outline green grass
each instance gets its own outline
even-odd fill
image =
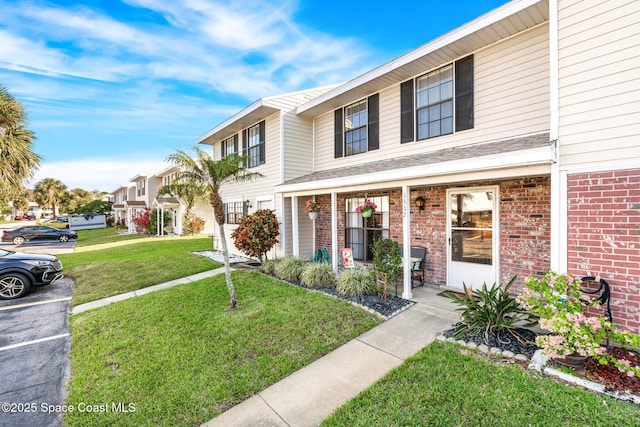
[[[78,238],[76,248],[85,247],[100,244],[119,242],[124,242],[130,240],[138,239],[146,237],[146,236],[138,234],[120,234],[118,229],[112,228],[100,228],[102,229],[78,230]]]
[[[59,255],[64,267],[65,275],[73,278],[75,282],[73,300],[74,305],[80,304],[165,282],[216,268],[221,266],[208,258],[188,253],[192,251],[211,250],[211,238],[202,238],[158,238],[142,241],[131,240],[122,245],[93,250],[89,247],[73,253]]]
[[[82,402],[96,404],[116,402],[134,403],[134,413],[72,413],[66,415],[65,426],[195,426],[210,419],[308,364],[379,323],[377,319],[346,302],[283,283],[254,271],[237,271],[232,274],[238,297],[238,309],[228,312],[229,298],[223,275],[123,301],[71,317],[72,346],[71,350],[72,376],[67,404],[76,406]]]
[[[601,397],[578,388],[534,375],[518,365],[503,362],[487,363],[492,359],[454,344],[435,342],[394,370],[384,378],[340,408],[329,418],[323,422],[322,426],[492,426],[640,426],[640,411],[636,406],[609,398]]]

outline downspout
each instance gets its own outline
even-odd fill
[[[567,218],[568,205],[567,200],[567,171],[561,171],[560,160],[561,141],[559,135],[559,97],[559,37],[558,0],[551,0],[549,4],[549,29],[550,97],[550,139],[555,142],[554,162],[551,166],[551,194],[550,207],[551,211],[550,236],[550,269],[562,273],[567,272],[567,252],[568,248],[567,235],[567,229],[568,225]]]
[[[298,203],[298,196],[294,196],[291,198],[292,220],[292,233],[293,255],[294,257],[298,257],[300,255],[299,232],[299,226]]]

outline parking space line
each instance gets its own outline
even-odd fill
[[[66,334],[62,334],[45,338],[29,341],[23,343],[13,344],[8,346],[2,347],[0,347],[0,352],[2,351],[9,350],[22,347],[24,346],[36,344],[52,340],[67,337],[71,335],[68,333],[64,333]]]
[[[28,307],[33,306],[45,304],[58,302],[71,300],[73,298],[71,297],[61,297],[61,298],[39,301],[27,303],[12,305],[4,307],[0,307],[0,311],[3,311],[11,309]]]

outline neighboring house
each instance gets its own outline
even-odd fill
[[[282,224],[278,255],[300,255],[309,258],[320,248],[327,248],[334,269],[342,265],[342,248],[350,248],[357,263],[370,263],[372,242],[380,236],[396,240],[404,249],[404,298],[412,297],[410,247],[426,247],[425,279],[431,283],[461,289],[464,283],[473,288],[518,277],[518,287],[530,274],[539,276],[549,269],[578,275],[599,275],[611,283],[613,319],[622,328],[640,333],[640,78],[638,57],[640,34],[640,1],[518,0],[506,4],[406,54],[330,90],[312,91],[260,99],[200,138],[198,142],[213,145],[217,159],[233,151],[250,156],[247,167],[266,175],[255,183],[231,186],[223,190],[229,232],[241,216],[263,206],[274,208]],[[312,222],[304,212],[305,201],[313,197],[322,206],[318,219]],[[368,198],[379,206],[371,218],[364,218],[354,210]],[[303,105],[297,96],[311,95]]]
[[[290,209],[290,204],[285,205],[281,196],[275,193],[275,186],[289,179],[303,175],[313,170],[312,147],[312,120],[295,115],[295,108],[336,86],[331,86],[259,99],[205,134],[198,139],[198,143],[212,145],[214,159],[220,159],[232,153],[238,153],[247,157],[246,169],[260,173],[264,176],[249,183],[238,183],[224,186],[221,190],[225,208],[225,233],[230,252],[241,254],[229,237],[241,217],[258,209],[269,209],[274,211],[281,223],[280,244],[271,255],[289,253],[284,249],[292,246],[292,242],[302,240],[301,245],[307,254],[313,254],[313,229],[310,223],[298,224],[283,220],[291,215],[286,212]],[[215,246],[220,249],[218,237]]]
[[[172,233],[179,235],[183,234],[183,219],[186,212],[186,204],[178,198],[166,195],[159,195],[158,192],[162,186],[168,185],[174,180],[179,169],[171,165],[159,170],[137,175],[130,179],[130,182],[120,187],[113,192],[113,207],[116,223],[123,220],[129,232],[135,233],[136,229],[133,218],[147,209],[156,209],[158,227],[155,233],[160,235]],[[200,201],[194,207],[194,213],[205,221],[205,227],[202,233],[207,234],[212,234],[214,230],[214,222],[211,208],[206,201]],[[168,225],[164,226],[166,217]]]

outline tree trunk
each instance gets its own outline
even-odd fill
[[[231,273],[229,257],[227,245],[224,230],[224,225],[219,223],[220,235],[220,239],[221,241],[225,267],[225,277],[226,283],[230,296],[230,305],[229,309],[236,309],[236,296],[234,287],[231,278]]]

